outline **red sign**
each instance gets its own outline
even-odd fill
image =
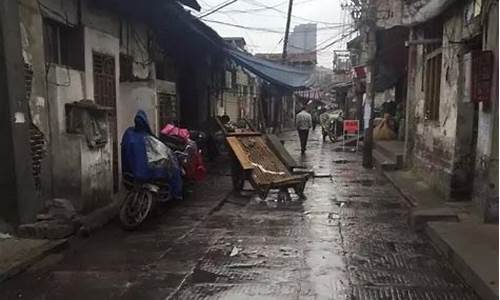
[[[354,73],[354,77],[359,79],[366,78],[366,70],[364,65],[359,65],[361,66],[354,66],[353,69]]]
[[[486,106],[489,102],[490,98],[491,88],[493,82],[492,69],[493,71],[494,60],[492,51],[485,51],[477,50],[472,52],[472,62],[471,91],[471,100],[474,102],[485,102]]]
[[[358,133],[359,129],[359,121],[357,120],[344,120],[343,123],[343,129],[345,133],[350,134],[354,134]]]

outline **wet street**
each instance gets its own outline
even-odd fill
[[[239,196],[231,193],[231,182],[228,171],[212,169],[210,177],[202,184],[192,188],[188,200],[167,206],[138,232],[123,232],[115,222],[86,238],[74,238],[66,251],[50,256],[25,273],[0,285],[0,299],[269,299],[476,299],[475,295],[423,237],[412,232],[407,225],[408,208],[399,193],[376,171],[361,168],[361,153],[343,152],[329,142],[322,143],[318,129],[310,138],[308,150],[302,161],[319,174],[332,174],[332,178],[326,177],[311,179],[306,186],[306,200],[300,200],[293,194],[291,202],[281,203],[274,201],[277,195],[273,194],[264,202],[249,193]],[[300,152],[296,132],[281,135],[287,149],[299,160]]]

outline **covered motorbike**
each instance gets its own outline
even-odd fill
[[[331,142],[336,142],[343,132],[343,121],[344,119],[342,110],[335,110],[333,111],[329,111],[324,113],[320,115],[320,122],[322,129],[323,142],[325,141],[327,136]]]
[[[147,116],[143,111],[139,111],[136,115],[134,120],[135,126],[127,129],[122,138],[121,148],[122,168],[123,182],[128,191],[127,195],[120,207],[120,220],[124,229],[133,229],[137,227],[145,220],[152,210],[154,200],[167,201],[174,199],[182,199],[182,184],[181,169],[175,153],[152,134],[148,121]]]
[[[206,169],[203,162],[203,155],[197,144],[191,137],[191,133],[186,129],[180,128],[168,123],[161,131],[160,136],[160,140],[173,150],[181,151],[186,154],[180,161],[185,172],[185,178],[189,180],[202,181],[206,175]],[[193,138],[202,139],[200,132],[192,132],[197,135]]]

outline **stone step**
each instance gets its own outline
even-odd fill
[[[393,171],[398,169],[398,166],[397,161],[388,157],[382,153],[377,149],[373,149],[373,157],[374,163],[377,168],[382,170],[385,171]]]
[[[394,141],[377,141],[379,142],[375,142],[375,149],[388,158],[394,161],[397,165],[397,169],[401,169],[403,164],[403,160],[404,150],[402,146],[402,142]]]
[[[499,299],[498,265],[499,261],[498,252],[498,225],[471,223],[428,222],[426,228],[426,232],[436,248],[446,257],[460,274],[482,299],[487,300]]]

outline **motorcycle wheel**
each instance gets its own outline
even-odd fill
[[[128,230],[133,230],[139,227],[144,221],[150,213],[152,209],[153,199],[152,193],[149,191],[140,189],[140,190],[130,191],[127,195],[120,208],[119,216],[121,225],[123,229]]]
[[[328,133],[328,136],[331,142],[334,143],[337,141],[337,136],[335,136],[335,129],[338,125],[337,121],[336,120],[333,126],[334,129],[330,129]]]
[[[338,140],[337,139],[333,133],[329,133],[331,134],[328,134],[328,136],[331,142],[334,143]]]

